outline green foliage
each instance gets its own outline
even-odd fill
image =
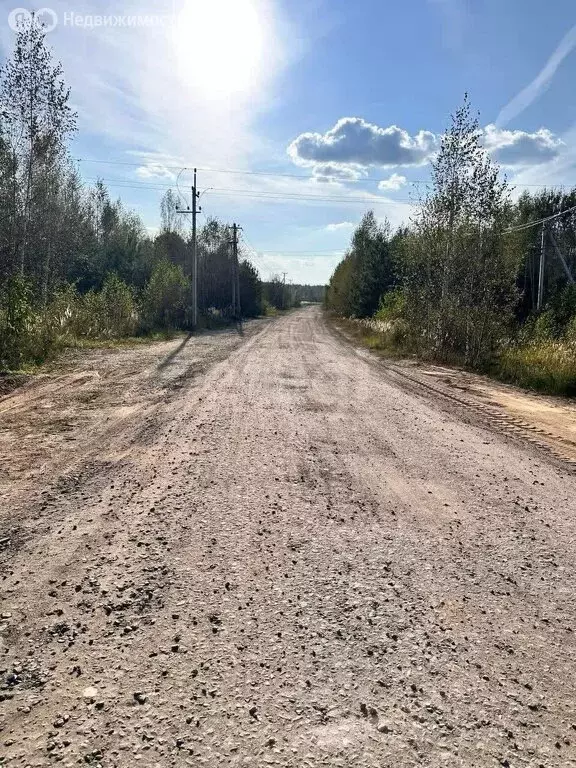
[[[451,126],[443,135],[439,152],[432,165],[432,188],[410,226],[390,237],[388,227],[378,227],[373,214],[367,214],[353,237],[350,251],[336,269],[327,291],[327,306],[344,315],[366,317],[378,310],[377,318],[397,326],[397,337],[420,354],[477,366],[489,363],[498,347],[509,333],[516,299],[517,252],[508,246],[503,231],[511,212],[506,184],[498,180],[498,170],[492,163],[481,142],[482,134],[466,99],[453,117]]]
[[[377,309],[382,295],[394,285],[395,279],[388,223],[379,224],[373,212],[369,211],[363,218],[353,235],[350,248],[344,259],[337,267],[327,288],[325,302],[328,309],[345,316],[367,317],[373,314]]]
[[[278,314],[278,310],[264,297],[262,300],[262,315],[269,317],[275,316]]]
[[[240,299],[241,310],[244,317],[257,317],[262,314],[262,300],[263,288],[257,271],[253,265],[247,260],[243,260],[239,265]]]
[[[138,323],[138,315],[133,290],[114,273],[107,276],[100,294],[100,299],[105,315],[102,319],[101,331],[99,335],[105,337],[117,337],[130,336],[135,333]]]
[[[547,224],[545,236],[545,251],[546,263],[544,285],[544,298],[545,304],[555,303],[566,286],[566,276],[563,265],[557,254],[554,243],[558,246],[572,274],[576,277],[576,210],[557,218]],[[507,236],[510,243],[520,255],[520,266],[517,277],[517,282],[520,299],[516,308],[517,319],[521,322],[527,321],[536,310],[538,287],[539,264],[542,230],[540,226],[535,226]],[[520,225],[539,220],[576,206],[576,188],[568,191],[561,191],[557,189],[545,189],[532,193],[524,192],[520,197],[514,209],[510,225]]]
[[[381,297],[379,309],[374,316],[377,320],[391,322],[399,320],[403,315],[406,305],[406,297],[402,288],[398,288],[388,292]]]
[[[190,271],[191,256],[189,247],[181,235],[175,232],[164,231],[157,236],[154,243],[154,252],[156,260],[167,260],[181,267],[182,271],[186,274]]]
[[[156,265],[142,295],[142,326],[147,331],[164,327],[183,328],[186,323],[187,294],[189,287],[189,282],[179,266],[173,264],[166,260],[162,260]]]
[[[189,282],[192,250],[186,230],[190,220],[177,211],[181,206],[179,195],[173,190],[166,191],[160,205],[161,231],[152,238],[139,217],[112,198],[101,180],[91,189],[84,184],[66,146],[76,127],[76,115],[69,106],[70,95],[59,63],[55,62],[41,26],[33,23],[17,33],[15,47],[0,71],[0,320],[0,367],[18,368],[53,354],[61,344],[89,343],[145,333],[190,328],[191,297]],[[198,232],[198,284],[199,328],[231,322],[233,264],[230,226],[212,218]],[[240,299],[244,316],[256,316],[262,312],[263,287],[255,267],[240,253]],[[286,289],[281,306],[292,306],[297,299],[293,289]]]
[[[276,310],[285,310],[300,306],[300,300],[293,286],[284,282],[279,276],[273,276],[270,281],[263,283],[263,300],[268,308],[272,308]]]
[[[0,314],[0,368],[18,369],[29,362],[39,363],[52,356],[62,345],[75,343],[78,339],[117,339],[132,335],[138,330],[139,318],[133,291],[115,275],[111,274],[105,280],[102,290],[80,294],[75,286],[69,284],[56,291],[51,301],[44,307],[34,308],[32,304],[32,291],[26,280],[18,276],[7,281],[0,293],[2,300]]]
[[[325,299],[326,285],[309,285],[293,284],[291,287],[295,301],[302,303],[302,302],[313,303],[323,303]]]
[[[90,291],[85,294],[80,294],[75,286],[68,285],[56,292],[53,299],[43,312],[44,322],[51,330],[53,334],[68,342],[79,338],[100,339],[116,339],[133,335],[138,329],[139,317],[133,291],[116,274],[111,274],[106,277],[101,291]]]
[[[513,310],[517,297],[515,285],[518,263],[516,255],[509,247],[502,231],[510,208],[506,184],[498,181],[498,171],[483,148],[477,119],[472,117],[469,104],[466,98],[463,105],[453,116],[451,126],[442,137],[440,152],[432,165],[433,186],[404,242],[400,267],[406,302],[404,314],[422,353],[444,360],[457,360],[469,365],[483,365],[489,362],[510,328]]]
[[[18,274],[6,280],[0,289],[0,367],[7,368],[19,368],[21,363],[27,356],[29,352],[29,346],[27,340],[34,323],[34,316],[31,303],[32,295],[31,286],[25,278]]]

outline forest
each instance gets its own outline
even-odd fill
[[[102,181],[88,187],[82,180],[70,153],[70,143],[78,126],[61,65],[55,62],[41,25],[31,24],[19,30],[11,56],[0,73],[0,370],[14,370],[49,359],[63,346],[101,339],[106,340],[191,329],[191,236],[178,192],[168,189],[160,202],[161,230],[152,237],[139,217],[112,197]],[[233,269],[231,224],[208,218],[198,232],[198,300],[200,328],[238,320],[232,298]],[[285,286],[277,277],[264,284],[240,245],[238,275],[241,317],[248,318],[279,309],[287,309],[313,294],[321,302],[317,286]]]
[[[441,147],[433,163],[431,182],[409,225],[392,232],[389,225],[368,211],[353,234],[349,249],[333,273],[326,294],[326,306],[332,313],[352,319],[369,345],[394,354],[407,354],[482,370],[517,384],[553,393],[576,395],[576,190],[542,189],[534,192],[513,190],[483,147],[479,125],[467,96],[442,137]]]

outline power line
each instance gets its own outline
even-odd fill
[[[394,200],[385,199],[381,199],[376,196],[363,198],[357,197],[304,194],[286,192],[256,191],[228,188],[216,188],[211,188],[211,192],[219,194],[224,193],[232,193],[238,195],[243,195],[249,197],[257,197],[275,199],[314,200],[340,202],[374,202],[380,204],[401,204],[406,203],[417,204],[407,198],[402,198]]]
[[[262,263],[262,258],[258,252],[252,246],[248,241],[243,231],[241,235],[242,244],[247,248],[248,254],[255,258]]]
[[[211,188],[210,192],[217,196],[239,195],[250,198],[259,199],[264,199],[293,202],[304,201],[308,202],[313,201],[338,204],[353,204],[394,205],[410,204],[414,206],[420,205],[408,199],[390,200],[381,200],[376,197],[363,198],[311,195],[301,195],[294,193],[254,192],[247,190],[239,190],[231,188]],[[146,182],[139,182],[131,183],[132,180],[87,178],[86,181],[104,181],[110,186],[127,189],[141,189],[158,190],[173,188],[173,184],[154,184]],[[503,234],[523,231],[563,216],[576,210],[576,205],[565,210],[544,218],[505,229]],[[107,162],[105,161],[93,161],[97,162]]]
[[[340,204],[360,204],[393,205],[411,204],[415,206],[420,204],[406,198],[402,198],[394,200],[388,199],[381,199],[376,196],[370,197],[351,197],[331,195],[326,196],[306,194],[273,192],[267,191],[254,191],[243,189],[213,187],[209,189],[210,194],[217,196],[223,196],[238,195],[250,198],[262,199],[296,201],[307,201],[330,202]],[[174,184],[168,184],[144,182],[138,182],[134,180],[113,179],[93,177],[85,177],[85,181],[101,181],[112,187],[135,189],[161,190],[174,188]]]
[[[509,233],[529,229],[557,218],[573,211],[576,211],[576,206],[573,206],[565,210],[544,218],[538,220],[533,222],[529,222],[509,228],[503,231],[503,233]]]
[[[208,173],[224,173],[228,174],[300,179],[320,183],[318,177],[313,175],[296,174],[264,171],[253,171],[238,169],[198,167],[197,170]],[[101,160],[85,158],[72,158],[78,162],[98,164],[121,165],[135,167],[145,166],[147,162],[151,165],[158,165],[167,170],[182,170],[182,166],[172,166],[166,165],[160,161],[143,161],[138,163],[114,160]],[[566,189],[575,185],[536,183],[520,183],[516,184],[512,181],[511,186],[528,187],[544,187]],[[378,183],[386,179],[368,176],[355,179],[340,179],[345,183]],[[431,184],[433,180],[414,179],[407,180],[406,184],[421,185]],[[192,167],[184,166],[184,170],[192,170]]]

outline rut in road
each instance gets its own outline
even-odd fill
[[[318,308],[307,308],[271,323],[206,373],[174,392],[155,436],[102,469],[29,497],[29,512],[37,517],[37,533],[4,563],[2,741],[6,765],[197,766],[563,766],[576,765],[574,600],[576,480],[559,462],[461,417],[423,392],[407,391],[329,332]]]

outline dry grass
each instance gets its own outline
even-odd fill
[[[576,341],[568,340],[557,341],[546,339],[508,347],[502,350],[490,368],[482,370],[495,378],[526,388],[553,395],[576,396]],[[338,318],[338,325],[363,345],[388,357],[412,357],[413,353],[406,344],[406,338],[399,333],[397,326],[389,322],[375,319],[350,319]]]
[[[551,394],[576,395],[576,343],[567,341],[557,341],[547,340],[504,350],[500,356],[498,370],[499,376],[505,380],[523,387],[534,389]]]

